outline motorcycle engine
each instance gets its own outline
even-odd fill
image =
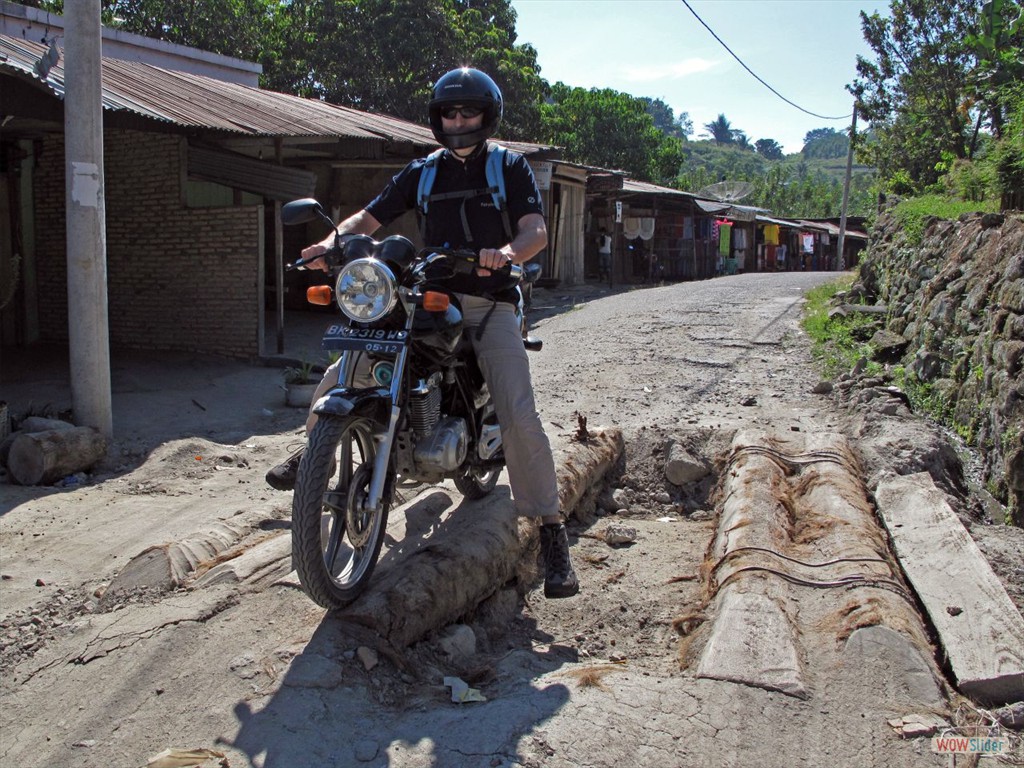
[[[440,413],[442,376],[438,372],[422,382],[411,391],[408,405],[409,429],[396,435],[397,471],[404,476],[426,481],[436,481],[457,469],[466,459],[469,441],[468,428],[464,419],[455,417],[442,418]]]
[[[449,473],[458,468],[465,460],[467,454],[468,436],[465,419],[450,417],[439,420],[431,432],[417,440],[414,450],[414,461],[418,471],[428,473]]]

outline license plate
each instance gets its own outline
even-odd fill
[[[387,330],[367,328],[353,328],[342,325],[332,325],[325,332],[322,342],[322,348],[329,350],[359,351],[386,354],[396,354],[402,350],[407,343],[408,332],[404,330]]]

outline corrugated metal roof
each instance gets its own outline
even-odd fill
[[[797,220],[798,225],[804,228],[813,229],[826,232],[832,236],[838,236],[840,232],[840,225],[825,221],[801,220]],[[845,235],[848,238],[868,240],[867,233],[857,230],[847,229]]]
[[[392,118],[369,115],[322,102],[259,89],[193,74],[169,70],[147,64],[104,57],[102,69],[102,94],[104,110],[125,110],[148,118],[189,127],[199,127],[251,135],[280,136],[322,136],[400,140],[431,144],[435,143],[428,129]],[[10,68],[43,84],[62,99],[64,92],[63,51],[59,63],[51,68],[44,82],[35,71],[35,64],[47,49],[44,45],[0,35],[0,70]]]
[[[627,178],[623,182],[622,191],[627,192],[673,196],[680,196],[688,198],[694,198],[695,194],[675,189],[664,187],[650,183]]]
[[[777,225],[789,228],[800,228],[800,223],[794,220],[790,220],[764,215],[756,215],[756,221],[760,223],[776,224]]]
[[[223,81],[200,75],[170,70],[147,64],[104,57],[102,63],[102,96],[104,110],[126,111],[151,119],[180,126],[210,129],[251,136],[286,137],[338,137],[412,143],[427,146],[438,146],[428,127],[389,116],[365,112],[324,102]],[[43,80],[35,71],[36,62],[47,52],[47,46],[0,34],[0,69],[35,81],[62,99],[64,94],[63,50],[60,59]],[[502,141],[507,146],[526,155],[553,148],[535,144]]]

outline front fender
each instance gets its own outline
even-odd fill
[[[342,417],[353,415],[369,418],[386,425],[390,419],[392,405],[390,391],[383,388],[357,388],[337,387],[330,390],[314,404],[312,410],[314,414]]]

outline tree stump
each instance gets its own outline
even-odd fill
[[[99,431],[91,427],[75,427],[70,429],[50,430],[19,435],[12,444],[7,462],[7,469],[16,482],[23,485],[50,484],[68,475],[89,468],[105,456],[107,446],[105,438]]]

